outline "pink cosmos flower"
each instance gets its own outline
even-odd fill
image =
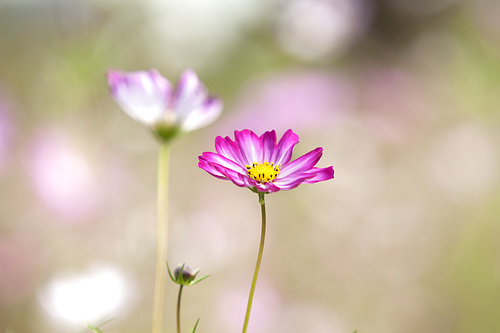
[[[204,85],[198,78],[196,73],[190,69],[185,70],[181,75],[177,85],[174,90],[170,82],[154,69],[148,71],[126,72],[112,69],[107,71],[106,76],[111,95],[123,110],[133,119],[151,128],[161,136],[168,139],[179,130],[184,131],[191,131],[209,125],[220,116],[223,104],[220,98],[209,95]]]
[[[252,131],[246,129],[242,131],[235,131],[235,141],[228,137],[223,138],[219,135],[215,141],[216,153],[210,152],[204,152],[199,158],[199,167],[217,178],[232,181],[236,186],[247,187],[257,192],[272,193],[281,190],[290,190],[303,183],[314,183],[334,178],[334,171],[332,166],[325,168],[314,167],[321,157],[323,149],[319,147],[300,157],[290,162],[294,147],[299,141],[298,137],[291,129],[286,132],[277,144],[275,131],[266,132],[259,137]]]

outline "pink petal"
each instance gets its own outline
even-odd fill
[[[234,172],[230,170],[227,170],[227,175],[229,179],[239,186],[244,187],[250,187],[254,186],[255,181],[250,178],[246,175],[243,175],[239,173]]]
[[[216,153],[210,152],[204,152],[199,158],[200,161],[203,160],[211,164],[215,164],[227,169],[232,170],[238,173],[245,175],[247,174],[247,172],[246,168],[223,156]]]
[[[221,179],[227,179],[226,175],[221,170],[221,168],[217,167],[214,165],[204,160],[202,160],[199,156],[199,161],[198,165],[199,167],[215,177]]]
[[[297,134],[296,134],[290,129],[285,132],[283,136],[274,150],[273,155],[270,162],[272,162],[276,165],[284,165],[289,162],[292,156],[294,146],[299,142],[299,138]]]
[[[247,176],[226,168],[218,164],[215,164],[202,159],[202,157],[199,157],[200,161],[198,165],[199,167],[215,177],[220,179],[232,181],[235,185],[242,187],[249,187],[253,186],[251,179]]]
[[[234,170],[227,169],[219,165],[213,165],[213,167],[217,169],[223,174],[224,174],[226,180],[230,180],[231,181],[236,185],[242,187],[243,187],[247,186],[245,182],[241,178],[239,173],[232,171]]]
[[[315,175],[311,178],[310,178],[303,182],[309,184],[314,183],[322,181],[324,181],[335,178],[334,177],[334,170],[332,166],[325,168],[313,168],[305,173],[308,173],[306,174]]]
[[[271,160],[273,156],[273,153],[276,147],[276,133],[273,129],[272,131],[263,133],[260,138],[259,137],[262,146],[263,152],[263,162],[272,162]]]
[[[217,153],[243,166],[247,164],[243,159],[237,143],[231,140],[230,137],[221,138],[223,137],[219,136],[215,140],[215,148]]]
[[[253,132],[246,129],[242,131],[235,131],[235,140],[238,145],[244,162],[250,165],[253,163],[261,163],[263,158],[263,150],[258,136]]]
[[[295,160],[283,166],[282,167],[281,171],[276,180],[279,179],[285,178],[291,175],[297,175],[313,168],[317,163],[321,157],[323,149],[319,147],[307,153]]]
[[[315,176],[303,173],[302,174],[294,176],[290,176],[283,178],[274,180],[274,184],[282,190],[289,190],[295,188],[301,184],[306,182],[309,178],[313,177]]]
[[[274,184],[275,183],[270,182],[263,184],[256,182],[256,184],[254,186],[261,192],[265,192],[274,193],[279,191],[280,189],[279,187]]]

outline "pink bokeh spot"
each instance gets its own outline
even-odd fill
[[[72,146],[69,139],[60,134],[48,133],[39,136],[34,145],[29,167],[31,175],[36,192],[45,205],[63,218],[73,222],[87,218],[91,216],[101,201],[103,195],[99,190],[95,173],[85,155]]]
[[[0,275],[0,304],[5,304],[14,303],[21,300],[29,295],[33,290],[33,285],[36,275],[36,271],[39,266],[38,263],[39,252],[32,240],[24,236],[5,236],[0,239],[0,265],[2,273]]]
[[[255,82],[245,89],[242,95],[237,102],[234,115],[223,128],[228,130],[236,128],[250,128],[257,132],[262,132],[271,127],[283,133],[287,128],[293,128],[297,131],[315,130],[329,128],[354,109],[356,102],[354,88],[349,79],[341,74],[326,73],[312,70],[292,70],[285,72],[277,73],[266,79]]]
[[[0,96],[0,175],[2,174],[8,161],[12,143],[15,133],[15,129],[14,122],[12,117],[11,108],[8,102]]]
[[[350,50],[362,37],[371,23],[373,14],[370,2],[359,0],[287,0],[278,7],[275,23],[275,33],[278,44],[286,53],[306,61],[315,61],[340,57]]]
[[[362,77],[361,94],[361,111],[364,118],[364,122],[367,132],[380,140],[399,143],[406,142],[414,137],[424,126],[429,120],[430,107],[416,77],[412,76],[410,73],[398,68],[386,67],[373,67]]]
[[[249,323],[249,331],[258,332],[273,332],[273,327],[280,326],[279,319],[282,311],[281,296],[276,288],[264,279],[259,282],[259,286],[256,290]],[[232,332],[240,330],[244,320],[246,308],[248,300],[248,295],[244,288],[239,288],[239,292],[230,287],[230,290],[222,294],[218,301],[217,310],[219,319],[225,331]]]

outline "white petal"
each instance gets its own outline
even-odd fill
[[[156,122],[162,119],[169,106],[172,96],[170,82],[162,76],[155,70],[132,72],[129,73],[125,72],[111,70],[107,72],[107,79],[111,94],[120,107],[133,119],[147,125],[152,125]]]
[[[175,110],[179,118],[182,119],[188,116],[191,112],[198,110],[204,104],[208,97],[208,94],[204,85],[199,80],[196,73],[192,70],[188,69],[182,73],[176,88],[175,95],[176,99],[175,106]]]
[[[222,100],[218,98],[212,98],[207,100],[203,106],[190,112],[181,122],[181,129],[184,131],[190,131],[198,129],[207,126],[215,121],[219,117],[222,112],[223,104]]]

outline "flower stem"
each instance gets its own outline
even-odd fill
[[[181,283],[179,290],[177,304],[177,333],[180,333],[180,312],[181,296],[184,284],[183,286]]]
[[[168,170],[171,146],[169,142],[162,142],[160,147],[158,159],[158,179],[157,206],[158,212],[157,235],[156,244],[157,248],[156,255],[156,269],[153,306],[152,329],[152,333],[162,333],[163,321],[165,288],[166,282],[165,265],[167,257],[168,225]]]
[[[254,273],[250,291],[244,323],[242,332],[246,333],[249,320],[252,303],[256,284],[261,262],[264,246],[266,226],[266,218],[265,201],[264,199],[265,193],[259,192],[259,203],[261,204],[262,222],[261,238],[257,260]]]

